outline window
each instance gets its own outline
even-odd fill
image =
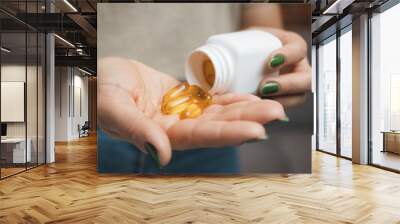
[[[334,35],[331,40],[323,44],[319,45],[318,52],[318,57],[317,61],[318,65],[318,108],[318,149],[324,151],[332,153],[336,153],[336,83],[336,40]]]
[[[370,156],[372,164],[396,170],[400,170],[400,105],[399,101],[400,87],[400,69],[398,57],[400,50],[399,39],[400,41],[400,34],[397,29],[400,18],[400,6],[399,4],[379,14],[375,14],[371,19],[371,41],[371,79],[370,118],[371,122],[370,129],[370,134],[372,145]]]
[[[340,154],[345,157],[352,158],[352,37],[351,26],[343,31],[344,32],[340,37],[340,145]]]
[[[0,24],[0,44],[1,48],[0,67],[1,71],[0,75],[1,105],[0,103],[2,137],[0,147],[0,178],[4,178],[11,175],[18,173],[45,163],[45,60],[46,56],[45,49],[45,34],[29,26],[0,11],[0,16],[9,22]],[[20,1],[18,4],[18,13],[31,13],[42,12],[43,1]],[[7,2],[1,2],[0,6],[5,6],[16,3],[9,1]]]

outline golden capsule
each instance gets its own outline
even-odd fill
[[[162,113],[167,115],[174,114],[179,114],[180,119],[190,118],[194,118],[200,116],[205,108],[212,103],[212,96],[207,92],[203,90],[197,85],[190,85],[186,83],[182,83],[168,91],[163,97],[161,104],[161,109]]]
[[[212,87],[215,81],[215,72],[214,67],[211,61],[210,60],[206,60],[203,64],[203,71],[204,77],[207,83]]]
[[[180,119],[193,118],[195,118],[201,115],[203,110],[198,104],[192,103],[186,109],[180,113]]]
[[[184,92],[188,90],[189,86],[190,85],[186,82],[182,82],[182,83],[174,87],[166,92],[163,97],[163,101],[167,101],[170,100],[170,99],[178,96],[184,94]]]
[[[162,107],[162,112],[165,114],[177,114],[181,112],[187,108],[191,103],[191,97],[187,95],[179,95],[181,96],[176,96],[178,97],[171,98],[167,101],[163,102]]]
[[[187,90],[191,96],[192,96],[195,101],[202,102],[209,102],[211,103],[212,98],[210,94],[199,87],[200,86],[194,85],[190,85],[192,86],[189,86],[188,90]]]

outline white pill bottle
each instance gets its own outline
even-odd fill
[[[270,53],[282,46],[281,41],[275,36],[268,32],[257,30],[247,30],[243,31],[220,34],[209,37],[205,44],[191,52],[187,59],[185,67],[185,73],[188,83],[197,85],[213,94],[220,94],[229,92],[250,93],[256,93],[260,82],[262,80]],[[206,72],[204,66],[207,62],[212,68],[214,75],[211,81],[206,77]]]

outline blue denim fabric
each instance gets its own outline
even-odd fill
[[[144,154],[133,145],[124,141],[116,140],[108,136],[102,130],[98,130],[97,142],[98,152],[98,171],[101,173],[129,173],[152,174],[239,174],[238,152],[236,147],[208,148],[196,149],[181,151],[173,151],[171,162],[166,166],[160,169],[154,160],[148,154]]]

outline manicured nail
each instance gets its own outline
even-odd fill
[[[276,54],[278,55],[273,56],[270,62],[270,66],[273,68],[275,68],[283,64],[285,60],[284,57],[284,55],[280,54]]]
[[[279,91],[279,84],[276,82],[267,82],[262,88],[262,95],[265,96],[270,94],[275,93]]]
[[[262,141],[261,139],[251,139],[244,142],[245,143],[254,143]]]
[[[285,117],[281,119],[280,120],[280,121],[285,122],[290,122],[290,120],[288,116],[286,114]]]
[[[245,143],[253,143],[260,142],[264,140],[267,140],[265,139],[251,139],[244,142]]]
[[[145,143],[145,148],[148,154],[150,154],[150,155],[157,164],[160,168],[161,166],[158,154],[156,148],[150,143]]]
[[[265,137],[259,138],[250,139],[244,142],[245,143],[253,143],[260,142],[264,140],[267,140],[269,138],[268,135],[263,136]]]

